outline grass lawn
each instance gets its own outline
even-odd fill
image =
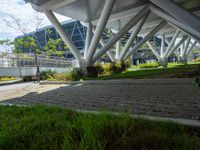
[[[177,64],[168,64],[170,65],[166,68],[154,68],[135,70],[130,69],[127,71],[125,71],[121,73],[114,74],[110,76],[105,76],[99,77],[96,79],[102,80],[113,79],[130,78],[142,79],[149,78],[186,78],[195,77],[198,75],[200,75],[200,64],[191,64],[185,65]]]
[[[97,114],[80,113],[69,110],[65,108],[49,106],[33,106],[29,107],[5,106],[0,106],[0,149],[10,150],[21,149],[19,150],[28,149],[45,149],[52,150],[50,149],[79,150],[99,150],[103,149],[112,150],[152,149],[161,150],[169,150],[173,149],[180,150],[200,150],[200,138],[199,133],[190,131],[192,130],[177,124],[170,122],[150,121],[140,118],[141,119],[131,118],[127,113],[120,116],[113,116],[107,112],[103,112],[97,115]]]

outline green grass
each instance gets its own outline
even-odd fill
[[[176,64],[172,63],[166,68],[156,68],[146,69],[134,70],[130,69],[121,73],[114,74],[110,76],[104,76],[96,78],[96,79],[101,80],[115,79],[130,78],[134,79],[134,78],[138,79],[153,78],[188,78],[193,77],[191,78],[198,76],[200,72],[200,64],[190,64],[186,65],[182,64]]]
[[[156,68],[160,66],[157,62],[151,62],[149,63],[143,63],[136,66],[132,66],[133,69],[142,68]]]
[[[197,132],[191,132],[189,128],[184,127],[171,122],[150,121],[140,118],[141,119],[132,118],[127,114],[123,114],[118,116],[114,116],[107,112],[103,112],[99,114],[78,113],[65,108],[49,106],[33,106],[29,107],[5,106],[0,106],[0,149],[11,150],[20,149],[18,150],[27,149],[42,149],[55,150],[59,149],[68,150],[104,150],[102,149],[115,150],[150,149],[162,149],[169,150],[167,149],[188,150],[200,150],[200,137],[197,136]]]

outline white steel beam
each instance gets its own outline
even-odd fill
[[[196,45],[198,43],[195,41],[189,48],[186,53],[186,55],[187,57]]]
[[[127,54],[124,58],[125,61],[129,56],[130,58],[130,55],[135,51],[139,49],[137,48],[140,48],[145,42],[151,38],[152,38],[153,35],[159,31],[162,27],[166,25],[166,21],[163,21],[158,25],[148,34],[138,43],[132,48],[131,48]]]
[[[177,57],[181,57],[180,56],[176,50],[178,50],[178,49],[181,45],[174,51],[174,53]],[[165,41],[167,44],[168,46],[170,43],[170,42],[167,38]],[[184,42],[183,41],[183,43],[184,43]],[[183,45],[183,44],[182,43],[182,45]]]
[[[95,54],[92,62],[94,63],[96,61],[107,51],[116,43],[119,39],[133,27],[142,17],[149,13],[149,7],[147,6],[145,7],[135,16],[117,33],[109,42],[108,41],[104,47],[103,47]]]
[[[148,41],[146,42],[149,47],[158,60],[160,59],[160,55],[159,54],[156,50],[154,46],[149,42],[151,41]]]
[[[152,5],[151,3],[150,6],[151,11],[160,17],[171,23],[173,25],[174,25],[182,30],[193,37],[194,38],[199,42],[200,42],[198,39],[200,39],[200,33],[195,30],[189,26],[185,24],[184,24],[178,20],[172,17],[168,14],[156,6]]]
[[[194,47],[197,48],[199,51],[200,49],[198,46],[197,46]]]
[[[80,62],[82,62],[82,58],[78,50],[71,40],[70,39],[69,35],[65,32],[61,25],[51,10],[45,10],[44,12],[47,17],[52,24],[55,28],[57,32],[58,32],[60,36],[67,45],[68,47],[69,45],[70,50],[76,59]]]
[[[178,59],[179,61],[180,57],[181,57],[177,51],[174,51],[174,53]],[[178,48],[177,47],[177,49],[178,49]]]
[[[161,57],[163,57],[165,50],[165,34],[164,33],[162,34],[161,43],[160,56]]]
[[[106,0],[101,15],[99,19],[99,21],[95,30],[94,35],[93,37],[87,53],[86,58],[87,65],[90,65],[90,63],[92,59],[98,44],[101,37],[102,33],[104,30],[110,15],[115,2],[115,0]]]
[[[200,49],[200,47],[199,47],[195,45],[195,49],[196,47],[199,51]],[[190,44],[193,44],[191,41]],[[196,41],[197,43],[199,42],[197,41]]]
[[[148,14],[143,18],[133,27],[134,29],[131,34],[131,35],[128,40],[127,43],[126,43],[124,48],[119,58],[119,59],[121,62],[131,46],[133,41],[137,36],[143,25],[148,17]]]
[[[182,55],[181,53],[181,57],[184,57],[186,55],[190,42],[191,38],[188,38],[186,41],[186,45],[185,45]]]
[[[183,36],[183,38],[176,44],[177,45],[172,48],[171,49],[168,53],[166,57],[167,58],[176,50],[180,47],[180,45],[189,37],[187,35]]]
[[[116,44],[116,55],[115,57],[118,61],[120,56],[121,43],[121,39],[119,39]]]
[[[112,62],[116,61],[116,60],[112,52],[110,50],[106,52],[106,53],[111,60]],[[104,40],[103,39],[102,37],[100,40],[100,43],[102,47],[106,44]]]
[[[92,34],[92,29],[93,27],[91,23],[88,23],[87,26],[87,30],[85,44],[84,54],[84,58],[86,58],[86,56],[89,46],[91,42]]]
[[[200,19],[198,18],[193,14],[185,10],[184,8],[180,7],[181,6],[177,4],[171,0],[149,0],[153,3],[162,9],[175,18],[180,21],[189,26],[193,29],[196,30],[199,34],[200,32]]]
[[[173,37],[166,50],[164,54],[163,55],[162,59],[166,59],[168,57],[166,57],[174,45],[175,41],[176,40],[178,35],[179,35],[180,31],[178,30],[177,29]]]

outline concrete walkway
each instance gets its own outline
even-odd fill
[[[127,111],[131,112],[132,114],[152,116],[167,117],[188,119],[199,120],[200,114],[200,88],[192,84],[193,79],[133,79],[128,79],[126,80],[93,81],[67,83],[63,84],[54,83],[48,84],[46,83],[41,85],[32,83],[25,86],[18,86],[14,88],[10,89],[4,87],[4,90],[0,90],[0,99],[1,103],[10,104],[34,104],[39,103],[60,105],[75,109],[87,110],[91,111],[106,110],[122,112]]]

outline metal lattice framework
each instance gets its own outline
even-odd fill
[[[170,55],[174,54],[178,57],[180,61],[186,61],[187,57],[198,42],[200,44],[200,10],[199,3],[188,7],[185,5],[190,1],[188,0],[128,0],[60,0],[29,0],[35,10],[43,12],[51,22],[62,39],[69,47],[72,53],[77,60],[80,67],[84,67],[92,65],[104,55],[107,53],[113,61],[123,61],[127,59],[144,44],[147,43],[147,44],[161,64],[165,65],[167,63],[167,59]],[[87,29],[85,44],[84,57],[80,54],[77,48],[72,41],[69,34],[65,32],[62,26],[53,13],[54,12],[82,21],[81,22]],[[154,36],[158,36],[162,39],[160,51],[157,51],[149,40]],[[111,39],[106,42],[103,40],[102,36],[105,29],[111,29],[116,32]],[[121,38],[128,32],[131,34],[122,51],[120,51]],[[115,55],[109,51],[116,43],[116,50]],[[135,44],[133,44],[133,40],[138,36],[143,38]],[[99,42],[102,46],[100,49],[98,48]]]

